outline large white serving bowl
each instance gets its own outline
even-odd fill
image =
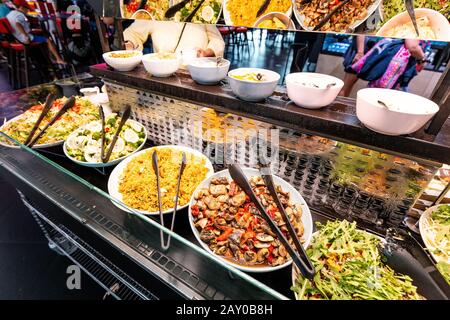
[[[194,192],[189,203],[189,219],[192,230],[197,240],[205,250],[219,259],[240,270],[255,273],[259,273],[275,271],[290,265],[292,263],[292,259],[290,259],[285,263],[281,265],[273,267],[269,266],[264,267],[244,266],[226,259],[216,254],[209,248],[207,244],[200,239],[200,234],[194,224],[194,218],[191,211],[191,208],[194,204],[195,200],[194,196],[201,188],[208,188],[213,178],[226,177],[231,181],[231,177],[228,170],[223,170],[212,175],[201,182]],[[301,205],[302,213],[301,219],[304,227],[304,233],[302,238],[304,241],[302,246],[306,249],[311,241],[313,225],[311,213],[308,206],[303,198],[297,190],[291,185],[280,177],[274,175],[273,178],[275,185],[280,185],[283,190],[290,193],[292,203]],[[248,178],[255,176],[260,176],[259,170],[251,168],[242,168],[244,175]]]
[[[288,97],[297,105],[303,107],[311,109],[316,109],[327,106],[333,102],[343,87],[344,83],[341,79],[328,75],[317,73],[298,72],[300,73],[292,73],[286,76],[286,84]],[[327,87],[330,84],[334,84],[333,86]]]
[[[119,191],[119,187],[122,175],[125,170],[130,162],[135,158],[139,156],[144,153],[148,153],[150,158],[150,153],[154,150],[158,150],[167,148],[176,150],[192,154],[197,157],[205,159],[205,167],[209,170],[205,177],[209,177],[214,174],[214,169],[210,160],[204,155],[200,152],[191,148],[183,146],[173,145],[166,145],[164,146],[159,146],[146,149],[140,151],[128,157],[117,165],[112,172],[108,180],[108,184],[107,186],[109,195],[116,200],[122,202],[123,198],[122,194]],[[159,215],[159,212],[151,212],[147,211],[128,208],[125,204],[122,205],[114,201],[112,201],[113,204],[122,210],[125,210],[131,213],[138,212],[142,214],[149,215]],[[162,212],[164,214],[173,212],[173,207]],[[188,203],[184,205],[177,208],[178,212],[190,204]]]
[[[358,91],[357,96],[356,112],[359,120],[368,128],[379,133],[390,135],[400,135],[413,133],[425,125],[439,110],[439,106],[432,101],[417,95],[401,91],[387,89],[371,88],[367,88]],[[389,106],[389,110],[382,106],[378,101],[382,101]]]
[[[267,98],[272,95],[276,88],[278,82],[280,78],[279,74],[273,71],[264,69],[254,68],[240,68],[231,70],[228,74],[229,83],[234,94],[243,100],[252,102],[256,102],[261,101]],[[264,81],[257,82],[245,80],[240,80],[233,77],[233,75],[242,75],[248,73],[260,73],[264,75],[266,80]]]
[[[431,28],[434,32],[436,36],[436,40],[443,41],[450,41],[450,22],[446,18],[446,17],[437,11],[430,9],[420,8],[415,10],[416,18],[420,18],[425,16],[429,18]],[[407,23],[411,21],[409,16],[406,11],[395,16],[385,23],[380,29],[377,33],[377,36],[386,36],[388,31],[397,26]],[[432,40],[431,38],[426,40]]]
[[[118,50],[120,51],[116,51],[108,52],[103,54],[103,58],[107,64],[116,70],[126,72],[124,71],[129,71],[133,70],[136,66],[140,64],[142,57],[143,56],[141,51],[135,50]],[[135,55],[134,56],[127,58],[115,58],[111,57],[111,54],[116,53],[129,53],[134,51]]]
[[[419,228],[421,236],[426,248],[437,262],[441,262],[450,263],[450,258],[446,259],[444,254],[440,255],[435,253],[437,248],[435,242],[436,233],[431,226],[431,221],[430,223],[432,213],[442,206],[448,206],[448,204],[439,204],[441,205],[436,205],[429,208],[424,211],[421,216],[419,220]],[[448,258],[448,253],[446,253]]]
[[[158,59],[158,53],[150,53],[152,54],[147,54],[142,57],[142,61],[146,70],[153,76],[158,77],[168,77],[175,73],[179,68],[181,64],[181,58],[178,54],[173,54],[173,59]]]
[[[203,58],[197,58],[192,60],[188,65],[188,69],[193,80],[200,84],[208,85],[212,85],[216,84],[225,78],[226,78],[230,65],[230,61],[222,58],[217,66],[217,58]]]

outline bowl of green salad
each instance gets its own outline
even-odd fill
[[[142,149],[147,139],[147,133],[143,125],[133,120],[127,120],[120,133],[108,163],[103,163],[101,159],[102,125],[100,120],[96,120],[82,126],[70,134],[64,143],[63,148],[65,155],[77,164],[88,167],[107,167],[115,165],[127,157]],[[105,118],[105,152],[108,151],[113,138],[117,130],[121,119],[118,114],[112,113]]]

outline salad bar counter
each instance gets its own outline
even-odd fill
[[[82,267],[116,298],[267,299],[449,299],[450,287],[434,262],[446,261],[445,253],[427,252],[421,239],[405,226],[405,218],[418,219],[411,209],[448,155],[445,126],[433,143],[414,137],[390,137],[373,133],[357,122],[350,99],[340,99],[325,110],[307,110],[288,104],[281,88],[264,103],[245,103],[235,98],[226,84],[202,87],[189,80],[183,72],[166,79],[147,78],[142,71],[132,73],[111,71],[104,65],[92,67],[92,73],[104,80],[112,113],[106,116],[94,112],[73,131],[63,133],[53,147],[32,149],[23,145],[28,134],[9,137],[1,132],[0,171],[23,195],[24,200],[52,243]],[[298,238],[305,247],[315,274],[311,281],[302,275],[287,253],[288,249],[262,216],[257,216],[254,205],[241,185],[232,181],[227,170],[228,164],[239,163],[263,207],[284,236],[288,234],[287,224],[260,176],[265,171],[256,169],[260,165],[252,146],[258,140],[258,152],[272,156],[269,166],[274,174],[275,188]],[[30,110],[6,123],[2,129],[31,121],[23,131],[28,133],[35,119]],[[75,258],[77,252],[85,254],[109,275],[109,282],[82,259]],[[78,98],[70,112],[80,113],[79,104],[90,106],[87,98]],[[110,160],[102,161],[103,148],[113,150]],[[410,144],[421,145],[431,153],[427,154]],[[431,243],[446,243],[441,234]],[[446,221],[444,210],[436,221]],[[48,130],[48,139],[57,133]]]

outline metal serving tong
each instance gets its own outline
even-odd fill
[[[50,93],[47,97],[44,106],[40,115],[34,126],[28,136],[24,143],[24,145],[26,145],[30,142],[39,126],[44,118],[48,113],[52,107],[56,97],[52,94]]]
[[[75,105],[75,101],[76,103],[75,97],[71,96],[65,103],[61,109],[58,112],[42,130],[35,136],[31,140],[27,145],[27,146],[31,148],[39,139],[45,132],[50,126],[51,126],[63,115],[71,108]],[[42,121],[43,117],[47,114],[50,109],[49,107],[47,111],[42,117],[42,113],[38,120],[40,119],[38,126],[41,121]],[[43,110],[43,114],[44,112],[46,110]],[[36,131],[37,127],[36,128],[34,131]],[[31,134],[30,135],[28,138],[30,138]],[[44,109],[46,109],[45,106]],[[46,104],[47,106],[47,101]]]
[[[113,151],[115,145],[118,139],[119,135],[123,128],[126,122],[129,118],[131,114],[131,107],[132,106],[128,105],[125,110],[121,118],[121,122],[120,122],[117,130],[112,140],[109,148],[105,156],[105,117],[102,106],[99,107],[99,111],[101,119],[102,126],[101,147],[101,159],[103,163],[107,163]]]
[[[345,0],[335,7],[313,28],[313,31],[316,31],[321,29],[331,18],[337,12],[345,5],[351,0]]]
[[[187,160],[185,152],[183,152],[179,172],[176,191],[175,202],[172,217],[171,225],[170,229],[172,232],[174,228],[175,218],[177,211],[181,179],[187,164]],[[154,151],[152,157],[152,166],[156,176],[157,190],[157,194],[159,210],[161,222],[162,225],[165,226],[163,213],[161,200],[159,172],[157,151]],[[171,235],[168,235],[167,242],[165,244],[164,238],[164,234],[162,230],[160,230],[161,246],[163,250],[167,250],[170,246]]]
[[[201,0],[189,15],[185,18],[183,22],[190,22],[193,18],[197,12],[203,4],[205,1],[206,0]]]
[[[405,0],[405,6],[409,16],[412,22],[418,38],[419,36],[420,38],[419,30],[417,24],[417,22],[414,7],[414,1],[412,0]]]
[[[270,228],[277,236],[285,248],[304,277],[311,280],[315,274],[315,269],[299,240],[279,199],[275,189],[271,175],[262,176],[269,191],[274,199],[287,226],[289,233],[293,240],[298,252],[293,249],[286,238],[274,222],[267,213],[265,209],[255,194],[250,184],[244,174],[242,170],[238,165],[234,164],[235,165],[230,165],[228,169],[231,176],[234,181],[246,194],[255,205],[261,215],[268,224]]]

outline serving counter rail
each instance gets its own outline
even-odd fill
[[[177,144],[192,146],[199,145],[203,153],[211,159],[222,159],[215,166],[216,171],[225,167],[228,157],[227,142],[198,136],[188,128],[201,120],[200,130],[219,124],[219,133],[226,127],[236,127],[242,129],[280,129],[280,146],[276,151],[278,159],[273,165],[276,172],[303,194],[312,212],[313,220],[323,222],[337,218],[357,221],[359,226],[383,237],[388,227],[399,227],[403,240],[398,240],[431,276],[445,294],[450,297],[449,287],[436,269],[432,259],[423,249],[419,238],[410,234],[403,224],[403,220],[434,174],[445,156],[436,154],[448,149],[445,143],[439,145],[410,137],[392,138],[380,137],[361,127],[350,112],[351,106],[336,105],[324,113],[330,117],[329,122],[320,112],[298,109],[280,98],[270,99],[268,104],[243,103],[231,96],[226,87],[198,87],[181,75],[163,80],[148,79],[142,71],[135,73],[114,73],[103,65],[92,68],[93,74],[102,77],[106,84],[112,109],[121,109],[124,104],[130,104],[133,109],[132,118],[143,124],[148,132],[148,145]],[[292,269],[288,267],[273,272],[248,274],[238,270],[202,249],[198,244],[191,229],[187,209],[180,210],[173,232],[161,226],[157,218],[140,214],[114,199],[107,194],[107,182],[111,169],[99,170],[79,166],[65,157],[61,146],[36,151],[20,145],[20,148],[0,147],[0,173],[24,194],[24,198],[39,222],[51,234],[59,234],[76,248],[64,252],[73,258],[75,252],[90,253],[93,260],[129,290],[116,297],[125,299],[129,297],[146,299],[169,298],[206,299],[293,299],[292,284]],[[24,107],[17,101],[24,96],[8,94],[11,115]],[[161,248],[160,230],[172,236],[171,248],[165,251]],[[374,150],[395,149],[395,154],[406,150],[413,142],[416,146],[410,154],[401,157]],[[241,155],[245,165],[251,165],[254,160],[244,144]],[[436,152],[434,157],[426,157],[417,147],[417,143]],[[386,144],[389,139],[400,141],[394,148]],[[371,149],[366,149],[366,139],[372,142]],[[92,271],[91,276],[100,278],[100,272]],[[419,289],[419,293],[428,298],[432,297]],[[87,258],[83,258],[76,262],[82,265]],[[353,144],[347,143],[350,137],[355,138]],[[0,101],[6,101],[6,95],[0,96]],[[442,133],[441,141],[445,141],[446,134]],[[251,137],[246,137],[245,144],[251,141]]]

